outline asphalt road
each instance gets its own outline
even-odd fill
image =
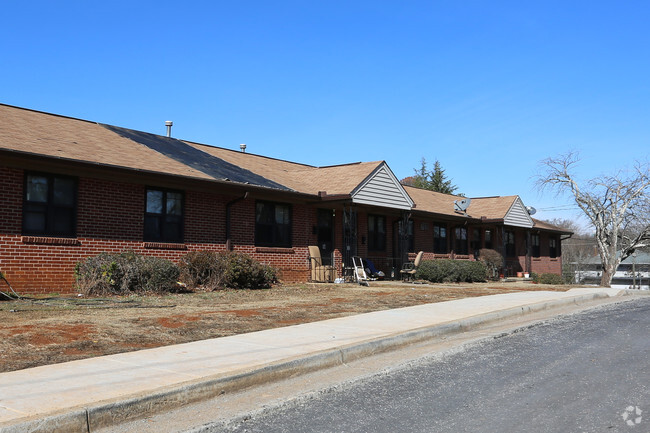
[[[225,424],[206,425],[193,431],[211,432],[535,432],[650,432],[650,296],[628,302],[605,306],[585,312],[553,319],[463,347],[462,350],[421,358],[400,368],[284,403]]]

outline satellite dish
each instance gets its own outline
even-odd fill
[[[454,201],[454,208],[456,211],[465,212],[469,206],[471,202],[471,198],[465,198],[463,199]]]
[[[530,206],[526,206],[526,210],[528,211],[529,215],[534,215],[536,213],[536,209],[534,207]]]

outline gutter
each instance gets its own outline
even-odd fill
[[[58,168],[60,173],[62,168],[73,170],[80,166],[87,170],[114,170],[132,174],[136,176],[143,175],[161,177],[175,180],[179,184],[189,182],[199,182],[208,185],[225,185],[268,193],[268,192],[289,194],[294,197],[305,199],[313,199],[319,197],[315,195],[291,190],[284,190],[247,183],[233,181],[226,179],[219,179],[212,177],[202,177],[144,169],[105,163],[30,152],[0,147],[0,153],[2,164],[16,168],[29,169],[34,160],[48,166],[39,170],[50,170]],[[76,176],[83,177],[98,177],[93,173],[77,173]],[[71,174],[67,171],[61,174]],[[183,186],[177,186],[174,188],[183,188]]]

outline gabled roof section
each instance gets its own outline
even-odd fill
[[[513,205],[517,196],[494,196],[492,197],[482,197],[472,198],[472,199],[468,212],[475,218],[496,220],[504,220],[508,212]]]
[[[535,224],[529,214],[519,196],[502,196],[471,198],[470,206],[466,209],[466,214],[454,210],[454,201],[461,200],[466,197],[439,193],[409,186],[404,187],[416,203],[415,211],[419,211],[449,216],[488,220],[512,226],[532,228]]]
[[[93,122],[0,104],[0,149],[27,155],[37,155],[69,161],[74,161],[141,171],[166,173],[194,178],[209,180],[210,176],[144,146],[137,145],[132,141],[113,132]]]
[[[308,165],[261,156],[251,153],[238,151],[191,142],[184,142],[197,149],[235,165],[241,167],[298,192],[315,195],[321,192],[325,192],[329,195],[351,195],[355,189],[369,177],[383,162],[362,162],[322,167]]]
[[[185,165],[202,172],[217,180],[230,181],[251,184],[264,187],[287,190],[288,188],[264,177],[195,148],[178,139],[143,132],[109,125],[101,125],[119,135],[149,148]]]
[[[519,196],[503,196],[473,198],[468,211],[473,217],[478,218],[497,219],[502,220],[505,225],[528,228],[532,228],[534,223],[522,201]]]
[[[531,228],[534,226],[534,222],[519,196],[514,196],[516,197],[512,205],[504,218],[504,224],[512,226]]]
[[[463,199],[465,197],[441,193],[411,186],[404,185],[402,186],[415,203],[415,211],[425,212],[448,216],[461,217],[466,217],[462,214],[454,211],[454,201]],[[473,206],[473,201],[469,207]]]
[[[352,199],[354,203],[392,208],[396,209],[409,210],[413,207],[414,202],[404,188],[399,182],[386,163],[382,161],[372,173],[360,184],[352,191]]]

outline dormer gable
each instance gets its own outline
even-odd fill
[[[353,203],[377,206],[405,210],[409,210],[413,207],[414,202],[403,187],[385,162],[381,162],[377,168],[360,184],[351,193]]]
[[[504,218],[504,224],[506,225],[520,227],[531,228],[534,226],[534,222],[520,197],[516,195],[516,197],[509,209]]]

